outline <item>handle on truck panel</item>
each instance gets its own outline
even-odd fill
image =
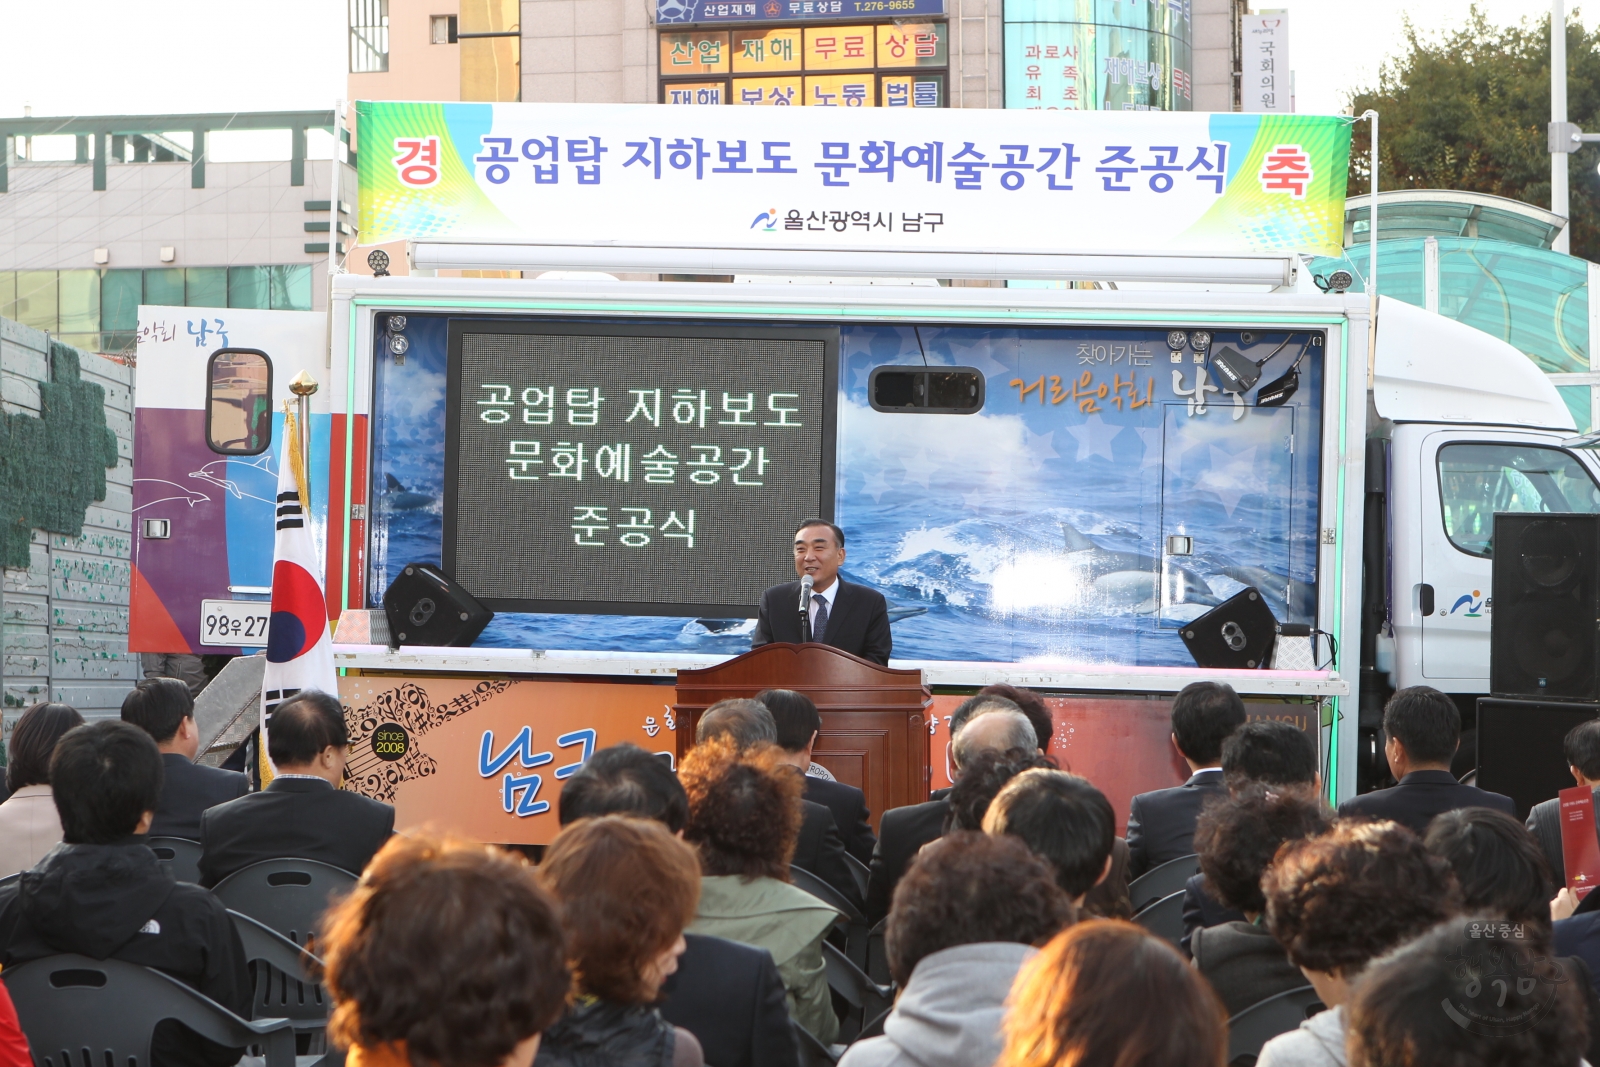
[[[1434,588],[1429,584],[1419,584],[1419,603],[1420,611],[1423,616],[1428,616],[1434,614],[1435,602]]]

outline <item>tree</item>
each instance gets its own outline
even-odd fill
[[[1458,189],[1492,194],[1550,207],[1550,168],[1546,131],[1550,111],[1549,17],[1509,27],[1492,26],[1474,4],[1464,27],[1436,39],[1423,39],[1408,19],[1406,53],[1382,65],[1377,90],[1358,91],[1351,99],[1355,115],[1371,108],[1380,114],[1380,189]],[[1574,18],[1567,26],[1569,119],[1588,132],[1600,132],[1600,30],[1589,34]],[[1583,148],[1570,158],[1571,252],[1591,260],[1600,260],[1600,144]],[[1369,190],[1370,123],[1355,126],[1349,184],[1351,196]]]

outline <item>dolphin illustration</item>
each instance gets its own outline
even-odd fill
[[[429,507],[434,501],[434,497],[429,494],[408,489],[391,473],[386,473],[386,489],[381,498],[382,503],[390,510],[414,510]]]
[[[1141,613],[1151,613],[1159,607],[1163,565],[1157,558],[1143,554],[1119,552],[1102,548],[1070,524],[1062,521],[1064,551],[1091,581],[1095,591],[1108,604]],[[1166,601],[1170,604],[1194,604],[1212,606],[1222,603],[1199,574],[1170,561],[1166,566]]]
[[[1293,582],[1284,576],[1255,565],[1238,565],[1222,568],[1223,574],[1248,586],[1253,586],[1263,593],[1280,622],[1295,619],[1307,620],[1314,619],[1316,614],[1315,587],[1307,582]]]

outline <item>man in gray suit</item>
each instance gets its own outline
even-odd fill
[[[1600,789],[1600,719],[1592,719],[1571,729],[1563,740],[1563,752],[1571,775],[1577,785]],[[1557,890],[1566,884],[1563,847],[1559,818],[1559,796],[1533,806],[1525,824],[1538,840],[1549,864],[1554,885]]]

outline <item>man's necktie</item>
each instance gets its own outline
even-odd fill
[[[822,642],[825,634],[829,615],[827,599],[821,593],[813,593],[816,611],[812,623],[812,640],[816,642]]]

